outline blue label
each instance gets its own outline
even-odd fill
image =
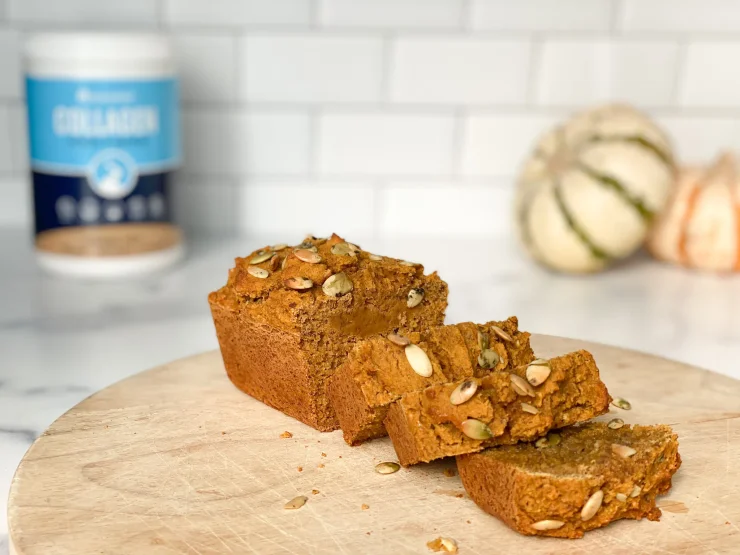
[[[81,80],[39,79],[30,77],[26,79],[27,90],[31,162],[34,184],[37,231],[70,225],[90,225],[136,221],[161,221],[168,218],[166,191],[169,172],[178,166],[181,159],[178,84],[175,78],[144,80]]]

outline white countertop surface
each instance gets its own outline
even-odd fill
[[[32,441],[59,415],[93,392],[134,373],[168,361],[217,347],[206,300],[207,293],[222,284],[235,256],[244,255],[261,245],[285,241],[284,237],[202,240],[191,243],[188,261],[165,275],[122,282],[81,282],[45,276],[36,269],[27,231],[0,229],[0,491],[0,555],[7,552],[6,498],[13,472]],[[546,272],[523,257],[509,237],[481,240],[418,239],[362,241],[350,237],[368,250],[423,263],[428,271],[436,269],[451,286],[447,322],[498,320],[516,313],[524,330],[580,338],[650,352],[740,378],[740,276],[717,277],[664,266],[642,255],[606,273],[590,276],[567,276]]]

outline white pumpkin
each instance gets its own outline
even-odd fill
[[[740,271],[740,170],[736,159],[732,154],[726,153],[718,158],[708,169],[688,168],[680,170],[675,190],[666,208],[658,219],[647,243],[648,250],[657,258],[685,266],[714,271]]]
[[[633,108],[621,105],[609,105],[581,113],[544,135],[524,165],[519,181],[516,199],[516,223],[521,240],[530,254],[539,262],[555,269],[568,272],[593,272],[603,269],[611,262],[630,255],[643,244],[654,214],[664,207],[674,180],[673,156],[668,138],[647,116]]]

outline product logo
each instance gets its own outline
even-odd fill
[[[129,195],[135,189],[138,178],[138,174],[136,162],[127,152],[119,149],[105,149],[96,154],[91,161],[88,170],[88,181],[92,189],[99,197],[110,200],[120,199]]]

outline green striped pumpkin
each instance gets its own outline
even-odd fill
[[[610,263],[634,253],[644,242],[654,215],[664,207],[674,180],[674,165],[670,144],[664,133],[644,114],[631,107],[622,105],[607,105],[578,114],[568,121],[545,134],[524,164],[517,187],[516,202],[516,223],[520,237],[528,252],[541,264],[566,272],[594,272],[603,269]]]

